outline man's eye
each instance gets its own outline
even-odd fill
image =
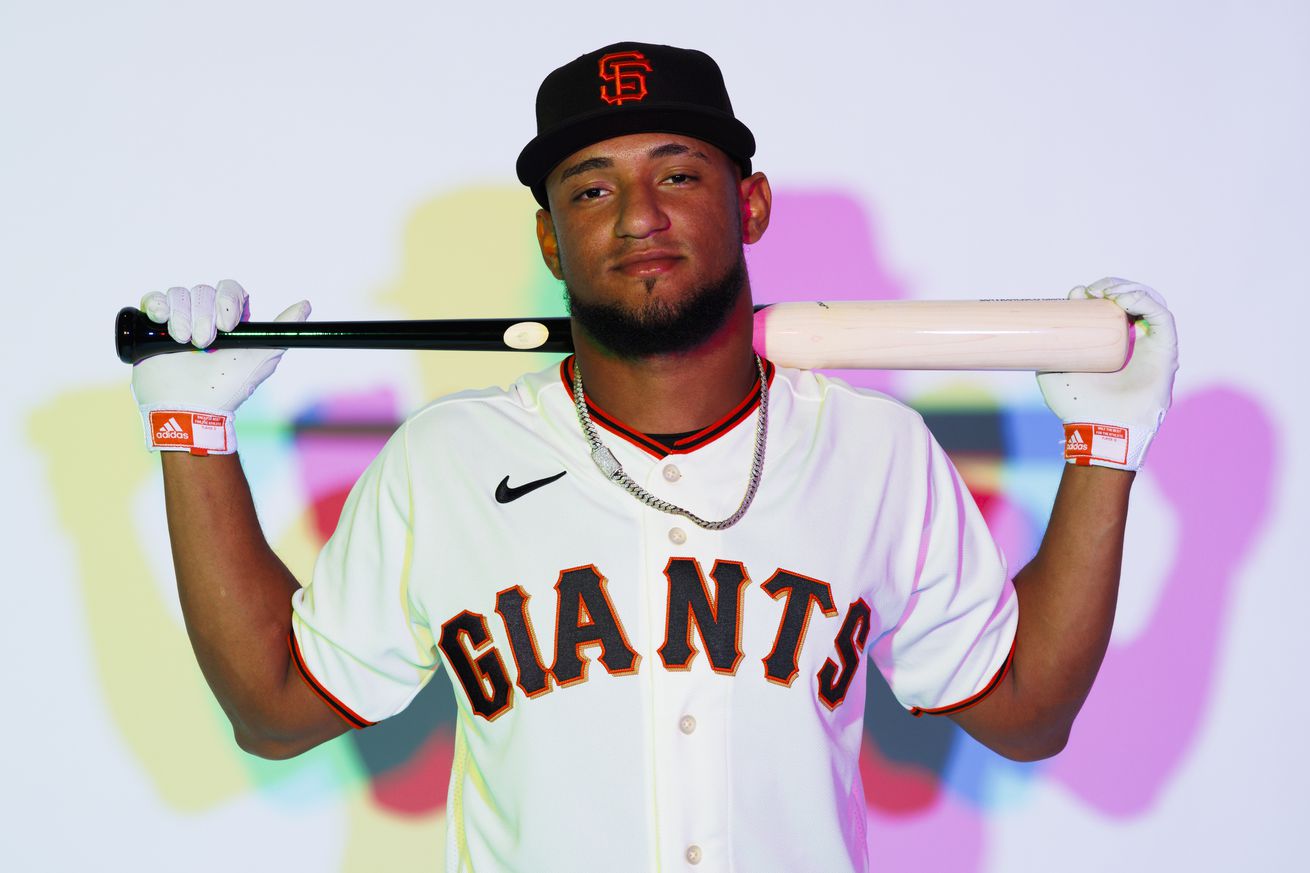
[[[674,184],[684,184],[688,182],[694,181],[696,177],[687,173],[675,173],[668,177],[667,181]]]
[[[603,189],[594,187],[590,188],[584,189],[576,195],[576,199],[581,200],[586,200],[595,199],[603,194]]]

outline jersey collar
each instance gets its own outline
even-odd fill
[[[709,444],[730,431],[747,418],[758,408],[760,399],[760,381],[757,375],[747,394],[736,406],[717,421],[695,432],[678,437],[671,446],[646,434],[631,428],[593,403],[590,399],[586,399],[588,413],[597,425],[631,443],[657,459],[661,459],[671,454],[686,454]],[[559,372],[560,378],[571,401],[574,396],[572,387],[574,356],[570,355],[560,363]],[[770,361],[764,360],[764,367],[771,388],[776,369]]]

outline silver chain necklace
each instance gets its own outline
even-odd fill
[[[660,511],[685,517],[700,527],[709,530],[723,530],[732,526],[742,518],[753,500],[760,482],[765,455],[767,426],[768,386],[764,365],[759,356],[755,355],[760,381],[760,397],[751,472],[746,492],[738,509],[729,517],[720,521],[707,521],[674,504],[656,497],[645,490],[626,473],[615,456],[602,442],[586,407],[580,368],[575,356],[573,364],[574,372],[572,382],[574,401],[579,421],[591,450],[591,457],[602,473],[643,503]]]

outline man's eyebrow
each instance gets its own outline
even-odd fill
[[[686,155],[708,161],[708,156],[702,152],[680,143],[669,142],[652,148],[647,154],[648,159],[657,159],[680,155]],[[598,156],[585,159],[569,167],[562,171],[559,181],[563,182],[574,176],[594,170],[611,168],[615,164],[611,158]]]
[[[572,177],[592,170],[608,168],[613,166],[613,162],[610,158],[602,157],[593,157],[584,160],[564,170],[560,177],[560,181],[562,182]]]
[[[695,150],[684,144],[671,142],[655,147],[648,152],[648,157],[654,159],[678,155],[688,155],[708,161],[709,157],[699,150]]]

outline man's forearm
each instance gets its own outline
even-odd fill
[[[1066,466],[1043,543],[1034,559],[1014,577],[1019,600],[1020,624],[1016,648],[1015,677],[1020,693],[1067,730],[1088,695],[1108,647],[1117,600],[1130,489],[1135,473],[1094,466]]]
[[[268,546],[256,516],[250,491],[236,455],[196,457],[183,453],[164,453],[163,466],[167,514],[180,599],[187,630],[203,674],[234,727],[238,740],[243,746],[266,734],[280,717],[281,702],[289,685],[290,660],[286,640],[290,624],[290,599],[300,585]]]
[[[1019,606],[1019,621],[1014,660],[1006,681],[979,704],[958,714],[957,721],[978,739],[1006,756],[1027,759],[1047,757],[1063,748],[1074,720],[1090,690],[1109,643],[1117,598],[1129,494],[1134,473],[1119,470],[1066,465],[1049,524],[1037,556],[1014,577]]]

